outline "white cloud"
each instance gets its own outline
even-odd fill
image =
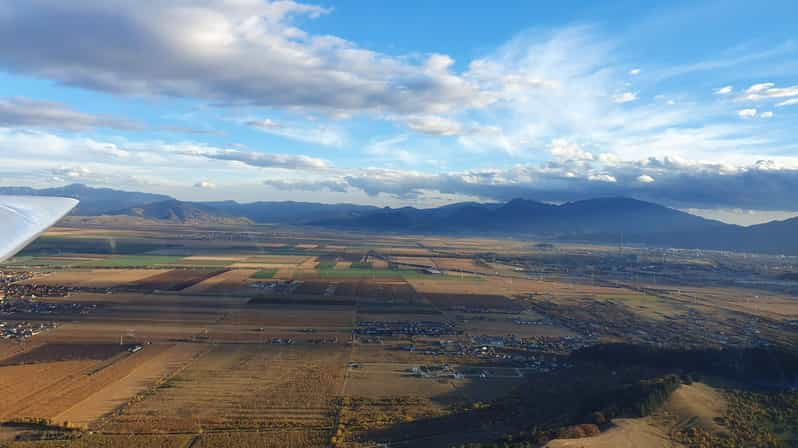
[[[760,117],[764,119],[768,119],[773,117],[774,115],[775,114],[771,111],[765,111],[760,114]]]
[[[749,87],[746,91],[747,94],[752,94],[762,92],[768,90],[774,86],[776,84],[772,83],[758,83],[760,84],[755,84]]]
[[[0,127],[15,127],[44,128],[79,131],[100,127],[127,130],[141,129],[141,125],[122,119],[112,117],[88,114],[77,111],[62,103],[15,97],[17,98],[0,98]]]
[[[61,166],[63,167],[53,168],[49,171],[53,174],[52,175],[58,178],[73,179],[73,180],[78,179],[90,177],[92,173],[92,170],[86,167],[82,166],[77,167],[73,167]]]
[[[539,165],[520,165],[504,170],[476,170],[435,174],[381,169],[357,170],[344,177],[348,184],[371,195],[386,194],[409,200],[416,200],[429,192],[440,192],[496,200],[506,200],[517,197],[528,197],[551,202],[562,202],[601,196],[630,196],[678,207],[736,207],[761,210],[795,210],[794,191],[798,186],[798,157],[780,161],[766,160],[751,164],[726,164],[667,157],[623,161],[599,171],[587,166],[546,163]]]
[[[652,176],[646,175],[641,175],[637,177],[637,181],[644,184],[649,184],[655,182],[655,180]]]
[[[267,172],[271,171],[324,172],[330,168],[329,163],[323,160],[303,155],[265,153],[240,149],[231,149],[187,142],[173,144],[156,141],[101,140],[82,137],[65,137],[43,132],[0,129],[0,167],[4,167],[4,181],[9,184],[14,177],[43,174],[64,180],[75,179],[112,186],[144,184],[166,186],[182,184],[187,187],[193,186],[198,173],[213,173],[216,182],[239,181],[249,176],[247,170]]]
[[[212,190],[216,188],[215,184],[207,180],[203,180],[194,184],[195,189],[196,188],[205,189],[210,189]]]
[[[550,142],[548,148],[549,152],[556,158],[560,160],[581,161],[589,161],[594,159],[593,154],[584,150],[577,143],[571,142],[565,139],[555,139]]]
[[[463,126],[458,122],[447,118],[431,115],[425,115],[423,116],[411,116],[406,119],[406,123],[409,128],[414,131],[427,134],[445,136],[454,136],[462,134],[464,130]]]
[[[742,99],[753,101],[759,101],[776,98],[786,98],[798,96],[798,85],[781,88],[775,87],[775,83],[769,82],[751,85],[746,91]]]
[[[714,93],[717,95],[727,95],[733,92],[733,86],[728,85],[726,86],[715,89]]]
[[[329,168],[329,163],[321,159],[300,155],[272,154],[258,152],[227,149],[218,149],[214,148],[200,151],[194,154],[203,157],[215,160],[239,162],[253,167],[310,170],[323,170]]]
[[[637,93],[633,92],[622,92],[624,93],[617,94],[613,96],[613,102],[620,104],[636,101],[638,97]]]
[[[300,190],[303,191],[321,191],[325,190],[333,192],[345,193],[348,189],[348,183],[342,180],[337,179],[331,180],[295,180],[273,179],[263,180],[263,184],[279,190],[286,191]]]
[[[245,124],[261,131],[289,139],[327,146],[341,147],[346,141],[343,131],[329,127],[323,126],[309,126],[306,124],[286,124],[278,123],[271,119],[267,118],[266,119],[250,120],[246,121]]]
[[[637,68],[629,70],[628,74],[632,76],[636,76],[640,74],[641,73],[641,69],[640,68]]]
[[[751,118],[756,117],[757,113],[757,109],[752,108],[748,108],[746,109],[742,109],[737,111],[738,116],[741,118]]]
[[[588,181],[599,182],[616,183],[617,181],[616,177],[606,174],[593,174],[588,177]]]
[[[77,3],[58,0],[38,0],[33,4],[18,1],[5,4],[0,18],[0,68],[11,73],[48,79],[64,84],[125,95],[159,95],[200,98],[218,103],[313,109],[333,113],[352,113],[437,114],[490,104],[498,99],[496,94],[485,90],[472,79],[453,72],[453,61],[447,55],[389,55],[365,49],[337,36],[310,33],[300,28],[301,21],[315,18],[330,12],[327,8],[290,1],[226,0],[147,2],[132,0],[115,1],[112,8],[103,0],[85,0]],[[47,32],[42,32],[41,23],[49,24]],[[85,27],[86,22],[104,26]],[[19,36],[36,36],[28,40]]]
[[[798,103],[798,98],[792,98],[794,99],[785,100],[775,105],[778,107],[783,107],[793,105],[797,105]]]

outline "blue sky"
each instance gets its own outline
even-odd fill
[[[171,194],[184,200],[293,200],[427,206],[465,200],[498,201],[519,197],[556,202],[611,195],[633,196],[732,222],[749,223],[797,215],[798,167],[798,6],[789,1],[639,2],[440,2],[402,1],[272,2],[261,0],[154,1],[50,0],[0,1],[0,184],[42,187],[75,182]]]

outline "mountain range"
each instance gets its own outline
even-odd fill
[[[72,213],[73,215],[88,216],[95,216],[104,214],[112,210],[119,210],[172,199],[171,197],[164,195],[123,191],[107,188],[95,188],[80,184],[71,184],[63,187],[39,189],[27,187],[0,187],[0,194],[13,195],[46,196],[55,196],[79,199],[80,203]]]
[[[711,249],[798,255],[798,218],[745,227],[714,221],[656,204],[629,198],[597,198],[556,205],[524,199],[515,199],[505,203],[487,203],[467,202],[425,209],[411,207],[393,208],[346,204],[326,204],[291,201],[240,203],[234,201],[196,202],[181,201],[164,195],[122,191],[75,184],[62,187],[37,190],[25,187],[0,187],[0,194],[63,196],[80,199],[82,204],[72,213],[78,216],[99,216],[163,222],[194,224],[263,224],[305,225],[335,229],[372,232],[529,237],[616,243],[621,237],[625,242],[672,247]]]

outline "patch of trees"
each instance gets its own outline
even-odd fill
[[[573,360],[596,362],[612,367],[634,365],[698,373],[742,381],[753,384],[790,385],[798,384],[798,354],[783,349],[771,348],[684,349],[668,349],[649,346],[626,344],[602,344],[579,350],[572,355]]]
[[[652,376],[650,371],[638,369],[628,369],[614,372],[601,366],[584,364],[569,372],[562,372],[547,379],[531,379],[528,385],[520,389],[511,397],[497,402],[483,412],[480,421],[485,422],[494,421],[498,424],[520,426],[525,429],[506,435],[499,443],[483,445],[470,445],[476,447],[539,447],[556,438],[579,438],[593,436],[609,426],[612,419],[620,417],[632,418],[650,415],[662,405],[682,382],[677,375]]]
[[[696,427],[688,428],[675,434],[676,440],[689,448],[746,448],[750,447],[783,448],[798,446],[798,391],[772,391],[768,392],[740,391],[728,391],[727,395],[728,403],[725,414],[715,421],[726,429],[718,433],[711,433]]]

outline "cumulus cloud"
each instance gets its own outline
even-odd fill
[[[190,0],[156,1],[122,0],[109,3],[103,0],[64,2],[60,0],[33,0],[6,3],[0,16],[0,67],[9,72],[49,79],[69,85],[127,95],[161,95],[202,98],[219,103],[251,104],[263,106],[308,108],[336,112],[440,113],[456,109],[481,106],[496,100],[495,96],[482,90],[471,80],[452,71],[452,59],[444,55],[395,57],[361,48],[354,43],[335,36],[309,33],[298,26],[299,19],[312,19],[331,12],[323,7],[290,1],[230,0],[210,0],[199,3]],[[40,24],[48,24],[44,33]]]
[[[62,103],[17,97],[0,99],[0,127],[14,127],[43,128],[78,131],[101,127],[122,130],[132,130],[141,128],[141,126],[130,121],[112,117],[88,114],[77,111]]]
[[[649,184],[655,182],[655,180],[652,176],[643,174],[637,177],[637,181],[644,184]]]
[[[430,192],[434,192],[503,201],[518,197],[554,202],[570,201],[602,196],[628,196],[681,208],[742,208],[760,210],[796,210],[792,192],[798,187],[798,159],[786,162],[763,160],[753,164],[732,165],[666,157],[620,162],[613,167],[597,171],[589,166],[572,166],[550,162],[539,165],[521,165],[503,170],[477,170],[432,174],[418,172],[382,169],[368,169],[356,170],[342,178],[350,187],[359,189],[370,195],[388,194],[405,200],[414,200]],[[309,184],[307,188],[317,188],[316,183]],[[292,187],[301,188],[303,184],[293,184]]]
[[[613,101],[616,103],[621,104],[636,101],[638,97],[637,93],[633,92],[623,92],[613,96]]]
[[[721,87],[714,90],[715,95],[727,95],[732,93],[733,91],[733,86],[727,85],[728,86]]]
[[[593,154],[582,149],[580,145],[569,141],[565,139],[553,139],[548,147],[549,152],[556,158],[561,160],[582,161],[589,161],[594,159]]]
[[[766,119],[772,118],[774,115],[775,114],[771,111],[766,111],[761,113],[760,117]]]
[[[641,73],[641,69],[639,68],[635,68],[630,70],[629,70],[628,74],[632,76],[636,76],[640,74]]]
[[[737,111],[738,116],[741,118],[752,118],[756,117],[757,113],[757,109],[753,108],[749,108],[745,109],[742,109]]]

